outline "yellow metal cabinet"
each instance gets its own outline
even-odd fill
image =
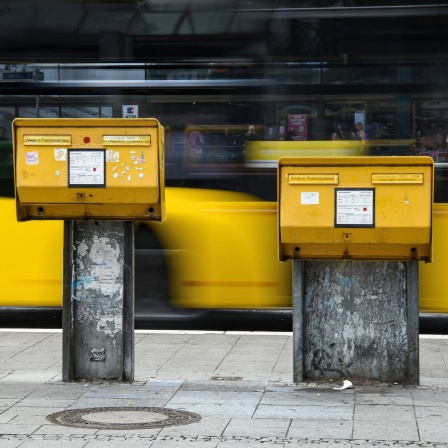
[[[431,261],[432,249],[433,160],[427,157],[363,157],[281,158],[278,165],[279,243],[279,259],[359,259],[418,260]]]
[[[17,118],[13,123],[15,178],[17,217],[18,221],[59,219],[68,220],[100,219],[109,220],[148,220],[163,221],[165,213],[164,192],[164,163],[163,159],[164,129],[156,119],[27,119]]]

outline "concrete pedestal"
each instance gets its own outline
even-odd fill
[[[325,260],[293,260],[293,280],[294,382],[313,380],[372,380],[396,382],[419,385],[419,353],[418,262]]]
[[[133,221],[66,221],[64,229],[64,290],[63,313],[63,381],[102,379],[132,382],[134,374],[134,231]]]

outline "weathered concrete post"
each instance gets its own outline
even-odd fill
[[[419,334],[418,291],[418,262],[327,260],[293,260],[294,381],[336,379],[394,381],[410,384],[419,384],[418,340]]]
[[[132,382],[134,374],[134,282],[133,273],[134,227],[132,221],[65,221],[64,234],[64,290],[63,313],[63,381],[73,381],[79,379],[105,379]]]

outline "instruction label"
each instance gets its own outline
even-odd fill
[[[105,187],[105,151],[100,149],[96,150],[77,150],[73,149],[68,151],[69,160],[68,163],[68,187],[75,187],[82,186],[89,187]]]
[[[375,227],[374,215],[375,217],[374,197],[375,189],[335,189],[335,227]]]

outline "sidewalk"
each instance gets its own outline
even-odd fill
[[[62,358],[62,332],[53,330],[23,332],[16,330],[0,329],[0,448],[116,448],[200,447],[205,448],[255,448],[320,446],[325,447],[448,447],[448,336],[420,336],[420,387],[384,384],[372,385],[355,384],[352,389],[334,390],[342,384],[292,383],[292,333],[184,332],[135,331],[135,381],[132,385],[100,381],[69,383],[61,382]],[[164,408],[198,414],[201,420],[189,424],[141,429],[106,429],[70,427],[52,423],[45,418],[51,414],[69,409],[112,408],[118,409],[113,418],[138,425],[144,415],[143,411],[130,418],[118,408]],[[111,423],[112,414],[104,413],[91,418]],[[156,420],[162,418],[155,409],[148,416]]]

